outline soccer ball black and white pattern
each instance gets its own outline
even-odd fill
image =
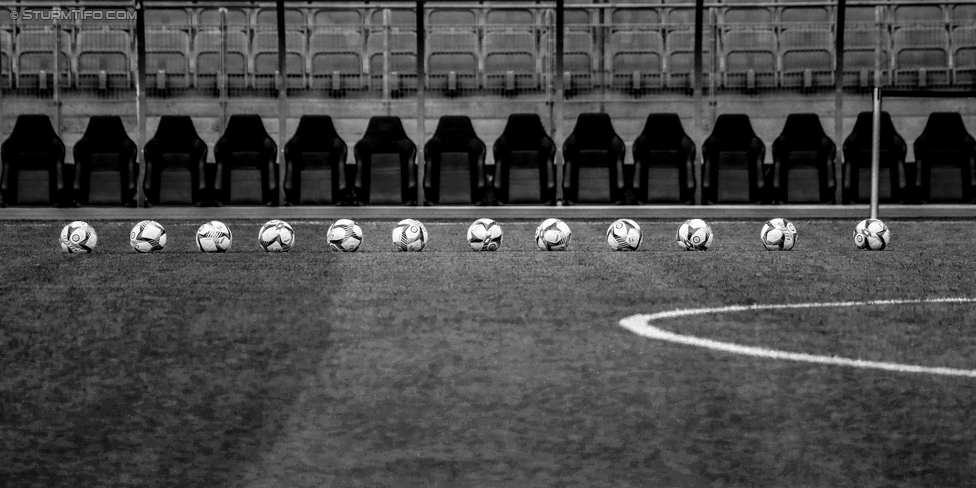
[[[330,226],[327,232],[327,238],[331,251],[354,252],[359,248],[363,239],[363,232],[361,228],[355,221],[348,219],[339,219]]]
[[[774,218],[765,223],[762,228],[760,238],[763,245],[767,250],[771,250],[787,251],[792,250],[796,242],[797,232],[793,223],[786,219],[780,218]]]
[[[560,219],[551,218],[543,221],[537,228],[535,232],[536,246],[543,250],[550,251],[563,251],[567,250],[572,238],[572,232],[569,226]]]
[[[196,234],[196,243],[200,251],[210,253],[222,253],[227,251],[231,248],[232,242],[232,234],[229,228],[221,222],[217,221],[210,221],[200,226]]]
[[[635,221],[628,219],[618,219],[610,225],[607,231],[607,243],[610,248],[615,251],[632,251],[637,250],[642,241],[642,231],[639,225]]]
[[[476,251],[495,251],[501,246],[503,239],[503,232],[501,226],[497,224],[493,219],[483,218],[475,221],[469,228],[467,232],[467,240],[472,249]]]
[[[679,247],[685,250],[705,251],[711,246],[713,238],[713,232],[709,225],[704,221],[700,219],[691,219],[684,222],[680,225],[676,235],[676,242]]]
[[[165,246],[167,241],[167,237],[165,229],[157,222],[150,220],[143,220],[134,226],[130,233],[130,244],[133,249],[140,253],[148,253],[162,250]]]
[[[395,250],[403,252],[412,251],[421,251],[426,247],[429,237],[427,230],[421,222],[413,219],[406,219],[400,221],[394,228],[392,232],[392,240]]]
[[[865,219],[857,224],[854,231],[853,236],[855,246],[859,249],[877,251],[884,250],[890,242],[891,237],[889,229],[883,221],[875,219]]]
[[[294,244],[295,240],[295,234],[293,228],[285,221],[275,219],[267,222],[260,228],[258,239],[260,245],[266,252],[286,252],[290,250]]]
[[[97,235],[92,227],[84,221],[74,221],[65,226],[62,230],[60,236],[60,243],[62,251],[66,253],[92,253],[97,244]]]

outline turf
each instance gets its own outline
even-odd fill
[[[424,253],[394,254],[388,241],[393,222],[365,222],[366,240],[358,253],[334,254],[324,251],[324,223],[294,222],[298,246],[287,254],[265,254],[256,244],[258,221],[229,222],[237,240],[229,254],[197,254],[191,237],[196,224],[164,221],[171,239],[163,253],[136,256],[126,245],[130,223],[94,222],[101,239],[94,255],[62,255],[55,244],[60,225],[42,223],[0,225],[0,486],[398,486],[520,486],[887,487],[976,485],[975,381],[751,358],[648,340],[618,326],[624,316],[680,308],[736,304],[959,296],[976,297],[970,222],[891,222],[894,244],[884,253],[857,252],[851,243],[852,222],[796,222],[801,235],[793,253],[764,252],[758,242],[759,223],[714,222],[715,248],[703,253],[678,251],[672,240],[677,222],[643,222],[645,241],[636,253],[613,253],[602,243],[607,222],[569,222],[575,233],[570,253],[547,253],[533,249],[533,222],[502,222],[506,241],[498,253],[470,253],[463,239],[466,223],[429,223],[432,243]],[[704,316],[660,322],[662,328],[705,337],[800,352],[969,369],[976,368],[972,305],[913,305],[852,309],[818,309]]]

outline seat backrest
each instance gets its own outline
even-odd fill
[[[634,159],[637,160],[650,151],[683,151],[682,141],[687,137],[677,113],[653,113],[648,115],[644,128],[633,144]]]
[[[24,114],[18,116],[11,134],[3,143],[3,151],[11,153],[53,153],[59,151],[64,152],[64,144],[55,131],[49,117],[42,114]]]
[[[775,155],[782,151],[786,153],[798,151],[804,152],[817,151],[823,146],[825,138],[830,141],[821,124],[819,116],[813,113],[796,113],[789,114],[781,134],[774,140],[773,151]]]
[[[126,143],[132,143],[125,129],[120,116],[97,115],[90,117],[88,125],[84,134],[78,145],[82,140],[86,142],[88,150],[93,154],[118,152]]]
[[[473,142],[476,145],[480,144],[483,152],[484,144],[476,133],[469,117],[465,116],[449,116],[441,116],[434,134],[425,147],[426,152],[428,147],[441,152],[469,152]]]
[[[536,114],[526,114],[519,113],[510,115],[502,134],[496,141],[494,147],[496,151],[510,152],[519,151],[544,151],[546,143],[553,144],[541,122],[541,118]]]
[[[237,114],[230,117],[224,133],[215,145],[215,156],[217,156],[217,146],[225,151],[227,156],[234,152],[264,152],[266,143],[271,139],[267,132],[260,116],[256,114]],[[275,145],[272,139],[271,144]]]
[[[300,152],[330,152],[335,150],[337,140],[345,147],[345,143],[337,133],[332,118],[327,115],[303,115],[292,139],[287,142],[287,148]]]
[[[871,111],[860,112],[857,118],[853,130],[845,140],[843,146],[843,150],[845,162],[851,162],[859,165],[870,164],[870,156],[872,144],[873,124],[873,116]],[[903,160],[907,149],[905,141],[898,133],[893,124],[890,114],[884,110],[881,114],[880,147],[882,153],[887,153],[887,157],[894,157]]]
[[[182,115],[164,115],[160,119],[156,132],[150,142],[157,141],[161,146],[161,152],[164,154],[191,154],[197,141],[203,142],[196,131],[190,116]]]
[[[613,128],[612,122],[608,114],[602,113],[582,113],[578,116],[576,125],[573,131],[564,143],[564,154],[576,151],[608,151],[614,149],[614,142],[622,144],[622,141]]]
[[[717,119],[712,132],[703,144],[703,152],[707,158],[709,153],[730,152],[745,152],[751,149],[755,141],[759,139],[752,128],[749,117],[744,114],[721,114]]]
[[[968,157],[972,157],[973,145],[973,138],[967,129],[959,112],[933,112],[929,117],[922,133],[914,142],[916,160],[922,161],[931,156],[933,152],[946,153],[953,153],[968,152]]]

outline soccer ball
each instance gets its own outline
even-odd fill
[[[572,236],[572,232],[569,226],[560,219],[551,218],[543,221],[536,229],[535,234],[536,244],[540,249],[550,251],[563,251],[567,249],[571,241]]]
[[[355,221],[348,219],[339,219],[328,228],[327,237],[331,251],[355,252],[361,244],[363,239],[363,232],[361,228]]]
[[[196,243],[200,251],[209,253],[216,252],[220,253],[228,251],[232,244],[232,234],[229,228],[221,222],[217,221],[209,221],[198,228],[196,235]]]
[[[422,251],[425,247],[429,239],[428,231],[421,222],[413,219],[404,219],[399,222],[392,231],[392,240],[394,247],[397,251]]]
[[[476,251],[495,251],[501,246],[503,238],[503,232],[501,227],[492,219],[483,218],[475,221],[469,228],[467,232],[467,240],[472,249]]]
[[[295,238],[295,234],[293,228],[286,222],[275,219],[267,222],[260,228],[258,239],[261,246],[265,251],[272,252],[288,252],[294,244]]]
[[[701,219],[691,219],[684,222],[680,225],[676,235],[676,242],[679,247],[685,250],[690,250],[705,251],[710,247],[713,239],[713,233],[709,225]]]
[[[776,250],[789,251],[794,247],[797,236],[797,232],[793,223],[786,219],[780,218],[774,218],[765,223],[762,228],[760,238],[763,245],[767,250]]]
[[[610,248],[615,251],[633,251],[638,249],[643,237],[641,228],[635,221],[628,219],[618,219],[607,229],[607,243]]]
[[[167,240],[166,232],[162,225],[152,220],[144,220],[135,225],[130,232],[130,244],[133,249],[140,253],[148,253],[162,250],[165,247]]]
[[[68,253],[91,253],[97,244],[97,235],[92,227],[84,221],[76,221],[70,223],[63,228],[60,235],[60,244],[63,252]]]
[[[857,224],[854,231],[853,236],[855,246],[859,249],[876,251],[885,249],[890,241],[890,231],[883,221],[875,219],[866,219]]]

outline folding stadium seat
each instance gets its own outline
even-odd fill
[[[330,116],[318,115],[302,115],[295,134],[284,147],[286,170],[284,185],[285,206],[314,203],[329,203],[340,204],[347,202],[349,187],[346,169],[347,145],[338,135]]]
[[[689,88],[693,87],[694,63],[694,31],[683,27],[675,30],[669,30],[666,36],[667,56],[667,69],[665,76],[664,85],[669,88]],[[705,38],[703,46],[703,69],[706,78],[703,83],[708,84],[707,74],[712,71],[710,39]]]
[[[198,88],[207,88],[216,89],[220,87],[219,76],[221,69],[221,60],[226,59],[226,65],[222,73],[227,77],[227,86],[233,88],[243,88],[247,87],[248,65],[248,39],[244,30],[236,27],[228,27],[226,34],[226,49],[221,49],[224,37],[219,30],[201,30],[194,38],[195,54],[195,80],[194,85]]]
[[[489,30],[485,34],[484,40],[485,62],[485,89],[498,90],[510,93],[525,89],[537,89],[539,84],[536,41],[534,31],[527,28],[500,28],[489,26]]]
[[[478,89],[478,41],[476,31],[465,28],[456,28],[452,27],[441,30],[434,30],[428,33],[427,41],[429,53],[427,63],[427,88],[437,90],[442,90],[454,95],[460,91],[466,91]]]
[[[610,66],[612,79],[612,84],[614,88],[639,92],[648,88],[660,88],[663,84],[663,67],[664,43],[662,33],[658,30],[615,30],[610,34],[609,47]]]
[[[18,115],[11,134],[0,147],[0,202],[5,205],[18,204],[46,204],[68,206],[74,205],[73,194],[77,187],[77,181],[71,168],[64,164],[65,147],[62,141],[57,135],[47,115]]]
[[[486,176],[485,169],[486,146],[476,133],[468,116],[442,116],[439,121],[433,137],[425,144],[425,173],[424,182],[425,204],[465,204],[480,203],[484,201]]]
[[[809,3],[804,0],[781,0],[780,3],[785,4],[781,7],[780,18],[781,22],[786,23],[826,24],[832,21],[831,14],[826,6],[814,6],[806,5],[800,6],[786,5],[791,2],[802,3]]]
[[[0,87],[7,89],[12,88],[13,78],[12,64],[13,54],[12,50],[13,38],[10,32],[5,30],[0,32]]]
[[[609,115],[602,113],[583,113],[578,116],[576,126],[563,145],[564,165],[563,190],[563,198],[566,204],[585,203],[609,203],[620,204],[624,202],[624,194],[627,188],[623,162],[625,157],[626,147],[623,141],[615,132]]]
[[[279,59],[278,50],[278,37],[276,29],[272,28],[255,32],[252,44],[253,62],[253,81],[251,85],[256,88],[278,88]],[[288,29],[285,34],[286,42],[286,57],[287,87],[291,89],[306,89],[305,74],[305,36],[303,32]]]
[[[186,9],[174,8],[147,8],[144,13],[146,25],[154,29],[186,29],[190,24],[190,19]]]
[[[893,27],[894,54],[896,66],[894,73],[896,85],[906,85],[914,87],[926,87],[932,85],[948,85],[950,81],[949,72],[948,35],[944,21],[936,24],[921,24],[903,27],[897,26]]]
[[[78,50],[78,88],[96,88],[102,90],[113,88],[127,88],[131,86],[132,77],[131,72],[129,53],[133,51],[133,44],[127,31],[104,27],[98,30],[81,30],[78,34],[77,40]]]
[[[563,89],[570,95],[576,92],[588,90],[594,88],[594,75],[598,72],[594,37],[594,28],[591,24],[589,11],[582,9],[566,8],[564,14],[564,21],[565,25],[564,40],[563,73],[553,75],[563,77]],[[540,48],[543,66],[552,65],[555,69],[555,37],[548,31],[542,34]]]
[[[76,200],[82,204],[111,204],[132,207],[136,206],[136,197],[138,170],[136,159],[137,155],[137,146],[128,136],[119,116],[92,116],[83,137],[76,143],[73,149],[76,176],[80,181]]]
[[[732,6],[738,3],[753,3],[746,0],[742,1],[730,0],[725,0],[723,3],[730,6],[726,8],[722,14],[722,24],[745,24],[749,23],[760,24],[769,24],[773,22],[773,14],[770,8],[749,6]]]
[[[328,31],[318,30],[312,33],[310,40],[311,76],[311,88],[323,88],[336,93],[346,90],[361,90],[365,85],[363,76],[363,43],[361,34],[358,30],[345,29]]]
[[[773,144],[773,175],[770,189],[774,203],[814,203],[831,204],[835,203],[836,177],[835,172],[836,146],[823,129],[818,115],[811,113],[796,113],[788,115],[783,131]]]
[[[416,88],[416,58],[416,32],[391,28],[389,35],[389,63],[390,91],[398,95],[401,91]],[[384,42],[385,34],[381,29],[370,32],[367,42],[367,52],[369,60],[369,72],[372,89],[382,89],[384,70]]]
[[[659,113],[648,115],[644,128],[633,144],[634,170],[633,187],[637,203],[662,202],[693,204],[696,186],[695,167],[697,153],[695,144],[683,129],[679,116],[673,113]]]
[[[399,204],[416,205],[417,178],[416,173],[416,146],[405,133],[400,118],[392,116],[375,116],[370,118],[366,132],[363,137],[354,147],[356,170],[354,190],[358,202],[364,204]]]
[[[953,84],[957,86],[966,86],[971,87],[976,85],[976,27],[967,24],[954,27],[951,32],[951,39],[953,67]]]
[[[493,153],[495,164],[495,174],[493,182],[493,195],[494,203],[502,204],[515,203],[542,203],[553,206],[556,202],[556,175],[554,161],[556,153],[556,146],[552,139],[548,136],[539,116],[535,114],[511,114],[501,136],[494,142]]]
[[[972,203],[976,202],[976,140],[968,132],[959,112],[937,112],[930,114],[924,130],[914,143],[914,151],[916,159],[916,181],[917,197],[922,203],[935,202],[961,202]]]
[[[775,32],[769,28],[744,28],[733,30],[727,30],[723,33],[722,42],[725,54],[724,59],[724,64],[721,68],[724,87],[752,89],[777,87],[778,83],[777,78],[777,42]]]
[[[181,115],[161,116],[155,135],[146,144],[144,150],[146,165],[144,170],[145,180],[143,186],[147,202],[151,205],[166,204],[187,204],[202,205],[206,203],[212,203],[214,198],[206,177],[207,169],[206,158],[208,150],[206,143],[199,137],[189,116]]]
[[[785,26],[779,35],[782,67],[782,83],[784,87],[795,87],[807,89],[819,87],[834,87],[834,73],[833,34],[829,28],[801,26]]]
[[[159,30],[146,32],[146,73],[148,80],[148,85],[159,90],[170,88],[188,88],[190,80],[189,71],[189,36],[185,31],[175,30]]]
[[[872,74],[875,68],[876,50],[880,50],[880,61],[882,81],[888,76],[890,65],[890,60],[889,56],[891,39],[887,29],[880,31],[878,26],[873,21],[873,7],[870,16],[871,20],[858,20],[858,15],[850,16],[862,10],[858,8],[848,8],[848,16],[845,28],[845,73],[845,85],[866,88],[874,85]]]
[[[858,115],[854,128],[843,144],[844,161],[843,166],[843,186],[842,193],[843,203],[865,203],[870,201],[872,130],[872,112],[862,112]],[[907,146],[904,140],[897,132],[888,113],[883,111],[881,115],[880,148],[879,197],[880,202],[902,202],[909,198],[905,164]]]
[[[53,52],[55,44],[55,31],[52,27],[22,29],[16,36],[16,53],[17,65],[16,84],[17,88],[36,89],[42,91],[52,89],[54,80],[55,64]],[[67,88],[70,84],[70,64],[69,57],[71,50],[71,42],[70,35],[62,31],[61,36],[61,54],[58,61],[58,70],[60,74],[58,81],[59,86]]]
[[[216,177],[214,181],[214,190],[219,203],[240,204],[251,204],[258,203],[268,206],[278,206],[278,185],[277,146],[274,141],[268,134],[259,115],[253,114],[240,114],[230,116],[225,132],[214,146],[214,156],[216,163]]]
[[[703,175],[702,192],[704,204],[727,203],[762,203],[766,197],[766,189],[763,167],[765,152],[765,145],[754,133],[748,116],[743,114],[723,114],[718,117],[711,134],[702,145],[703,161]]]

